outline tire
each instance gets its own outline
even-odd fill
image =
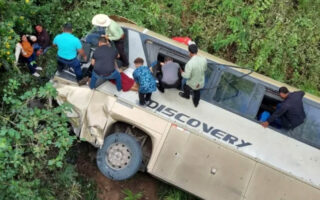
[[[97,155],[97,165],[102,174],[108,178],[114,180],[118,180],[118,181],[127,179],[133,176],[139,169],[141,165],[142,161],[142,153],[140,145],[134,137],[130,135],[123,133],[115,133],[105,138],[103,146],[98,150]]]

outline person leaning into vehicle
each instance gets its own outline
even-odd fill
[[[53,46],[57,46],[58,48],[57,56],[58,67],[58,71],[64,70],[63,69],[64,65],[66,65],[72,67],[75,72],[76,78],[78,82],[82,79],[82,74],[80,61],[77,58],[77,53],[78,53],[85,59],[83,60],[87,60],[87,56],[85,54],[84,50],[82,49],[82,45],[80,41],[77,37],[72,34],[72,26],[70,23],[66,23],[63,28],[63,33],[60,34],[55,37],[53,41]]]
[[[139,96],[139,103],[142,107],[143,106],[148,102],[152,99],[151,98],[152,92],[156,91],[156,83],[155,79],[150,70],[147,66],[143,66],[144,60],[141,58],[139,57],[134,60],[134,63],[136,67],[136,68],[133,73],[133,77],[135,81],[139,86],[139,92],[138,90]]]
[[[98,46],[95,51],[92,57],[91,62],[92,66],[94,66],[92,72],[90,84],[90,88],[92,89],[96,88],[96,83],[98,79],[113,80],[115,80],[117,89],[119,92],[122,88],[121,77],[120,73],[117,68],[116,63],[116,58],[120,56],[119,55],[116,49],[110,45],[109,41],[105,38],[104,37],[100,37]]]
[[[186,65],[184,72],[181,68],[181,75],[185,80],[186,78],[186,84],[183,85],[183,92],[180,92],[179,95],[184,98],[189,99],[190,97],[190,92],[193,91],[193,103],[195,107],[197,107],[199,103],[200,97],[200,89],[204,88],[205,80],[205,72],[207,69],[207,62],[205,58],[197,55],[198,49],[197,45],[196,44],[192,44],[188,46],[189,53],[191,58]]]
[[[164,63],[160,63],[161,67],[161,72],[157,74],[157,78],[159,82],[158,88],[160,92],[164,93],[164,89],[167,88],[179,88],[180,84],[179,75],[179,71],[180,67],[178,63],[172,61],[174,60],[170,57],[165,57],[164,59]]]
[[[125,52],[124,45],[124,39],[125,37],[124,32],[121,26],[104,14],[98,14],[94,16],[92,20],[92,24],[99,27],[105,27],[105,36],[107,40],[113,41],[120,55],[120,60],[122,61],[122,65],[126,68],[129,64],[128,59]]]
[[[282,128],[289,130],[291,130],[297,127],[303,123],[306,117],[306,115],[304,109],[302,100],[305,93],[302,91],[293,92],[289,93],[288,89],[285,87],[281,87],[279,90],[279,94],[282,99],[284,99],[284,100],[281,104],[280,108],[275,111],[265,122],[261,123],[261,124],[264,128],[268,127],[270,123],[274,122],[276,119],[280,118]]]

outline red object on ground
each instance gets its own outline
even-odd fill
[[[127,76],[125,73],[121,72],[120,75],[121,75],[122,89],[125,92],[130,90],[134,83],[134,80]],[[114,84],[115,84],[115,80],[109,80]]]
[[[172,39],[179,42],[184,44],[187,45],[188,45],[188,44],[191,40],[191,38],[187,37],[173,37]]]

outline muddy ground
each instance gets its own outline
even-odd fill
[[[96,149],[89,144],[84,142],[80,144],[77,148],[78,155],[77,162],[77,170],[79,174],[84,176],[90,178],[95,181],[98,189],[98,195],[97,195],[100,200],[123,200],[125,196],[122,190],[127,189],[131,190],[135,194],[141,192],[143,193],[143,198],[140,200],[156,200],[158,199],[157,195],[160,183],[158,180],[150,176],[149,174],[140,172],[130,179],[125,181],[117,182],[119,181],[113,181],[108,179],[102,175],[97,167],[95,158],[96,154]]]

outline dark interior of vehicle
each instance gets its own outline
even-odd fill
[[[269,89],[267,89],[257,114],[255,118],[259,121],[264,121],[278,109],[279,109],[280,104],[282,101],[280,97],[277,92]],[[271,123],[270,126],[272,126],[276,128],[282,128],[278,125],[280,124]]]
[[[185,65],[186,63],[173,57],[172,57],[174,62],[178,63],[183,70],[185,67]],[[158,56],[157,60],[159,61],[157,62],[164,62],[164,58],[168,55],[166,55],[159,53]]]

